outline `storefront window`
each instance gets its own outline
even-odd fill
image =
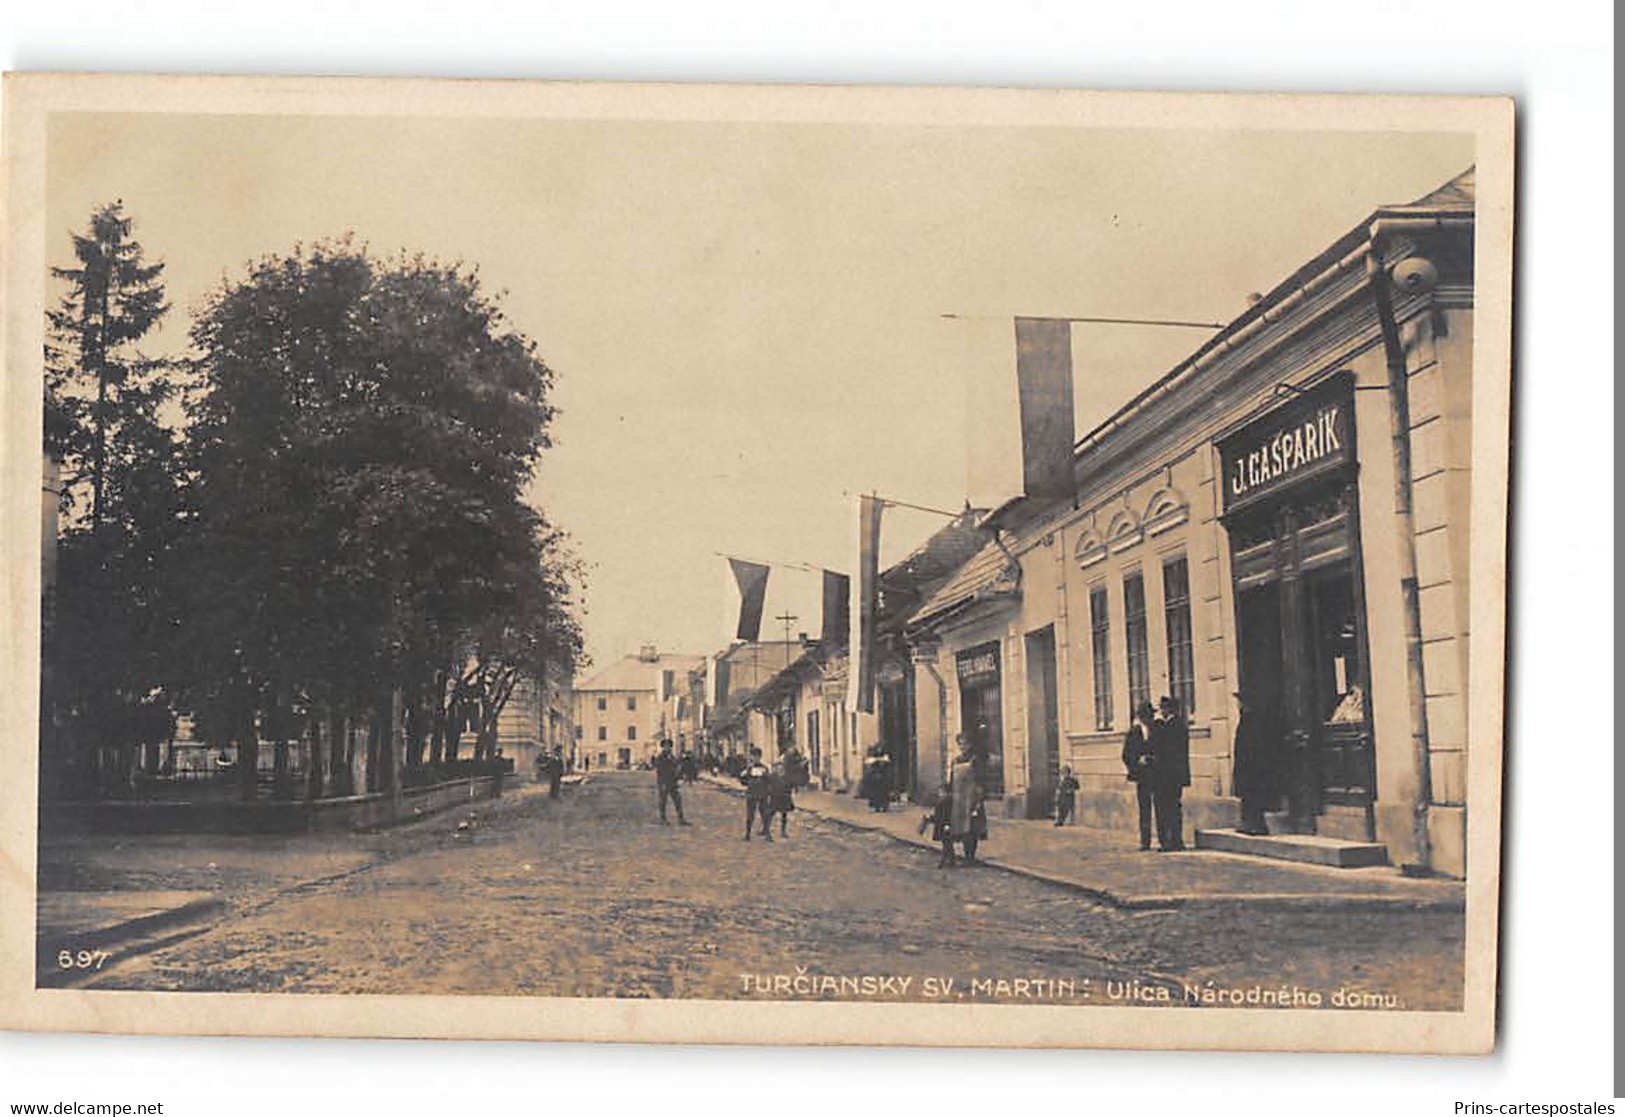
[[[1099,731],[1112,728],[1113,718],[1109,646],[1110,632],[1107,591],[1103,585],[1091,588],[1089,596],[1092,643],[1093,684],[1096,727]]]
[[[1166,562],[1163,567],[1163,577],[1170,691],[1179,701],[1187,717],[1196,710],[1196,691],[1193,661],[1193,648],[1188,566],[1184,556]]]
[[[1129,696],[1131,708],[1137,708],[1143,702],[1151,702],[1146,604],[1143,575],[1137,571],[1124,576],[1125,626],[1129,683]]]

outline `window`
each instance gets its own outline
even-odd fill
[[[607,727],[600,725],[597,729],[597,739],[601,741],[607,740]]]
[[[628,725],[626,732],[626,740],[633,741],[637,739],[637,731],[635,725]]]
[[[1164,562],[1163,573],[1170,693],[1181,702],[1182,711],[1187,717],[1196,709],[1196,690],[1193,661],[1193,645],[1188,566],[1184,556]]]
[[[816,768],[818,762],[820,746],[820,729],[819,714],[817,710],[810,710],[807,715],[807,744],[808,760],[811,765]]]
[[[607,708],[607,701],[606,697],[600,696],[597,699],[597,709],[604,712]]]
[[[578,724],[575,727],[574,735],[576,740],[581,740],[583,736],[583,727]]]
[[[1143,576],[1138,570],[1124,577],[1125,621],[1130,708],[1134,709],[1151,700],[1145,590]]]
[[[635,695],[629,695],[626,701],[628,711],[635,711],[637,707]]]
[[[1095,586],[1089,592],[1092,649],[1094,703],[1097,730],[1106,730],[1112,728],[1113,718],[1109,644],[1110,633],[1107,593],[1105,586]]]

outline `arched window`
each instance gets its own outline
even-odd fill
[[[1139,522],[1129,510],[1123,509],[1115,513],[1109,525],[1106,539],[1111,552],[1119,553],[1136,545],[1142,540],[1144,533]]]
[[[1189,514],[1188,503],[1181,492],[1173,487],[1165,487],[1154,493],[1147,505],[1143,522],[1145,533],[1154,536],[1186,522]]]
[[[1074,559],[1080,568],[1088,568],[1104,560],[1109,552],[1106,544],[1094,527],[1090,526],[1080,536],[1074,548]]]

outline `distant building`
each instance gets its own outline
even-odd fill
[[[634,655],[625,656],[574,688],[573,697],[577,763],[583,758],[595,769],[633,766],[653,756],[663,736],[671,736],[675,742],[681,718],[675,700],[683,697],[689,688],[689,672],[705,667],[705,657],[661,652],[649,645]]]
[[[548,671],[546,680],[521,679],[498,720],[498,742],[504,756],[514,758],[516,776],[525,778],[535,773],[537,757],[558,747],[567,760],[575,759],[574,704],[570,675],[561,669]]]

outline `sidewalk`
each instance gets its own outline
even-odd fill
[[[545,784],[520,784],[498,799],[476,799],[459,811],[443,811],[390,829],[368,832],[312,832],[297,834],[185,834],[109,835],[73,830],[42,833],[38,854],[36,930],[36,982],[41,986],[73,986],[94,975],[97,952],[109,952],[108,962],[147,952],[235,914],[240,915],[282,896],[360,873],[413,848],[452,840],[465,816],[488,821],[546,796]],[[81,966],[80,951],[93,956]]]
[[[979,858],[992,867],[1076,890],[1121,909],[1154,910],[1189,906],[1230,904],[1402,910],[1464,910],[1465,884],[1459,881],[1406,878],[1393,867],[1335,868],[1198,850],[1172,854],[1139,851],[1134,834],[1081,827],[1056,827],[1047,820],[1013,820],[989,817],[989,836],[979,851]],[[844,795],[804,789],[796,793],[796,806],[857,829],[878,832],[905,844],[936,850],[940,847],[918,833],[923,807],[896,803],[888,813],[871,812],[866,802]],[[704,777],[715,786],[738,794],[739,784],[722,777]]]

